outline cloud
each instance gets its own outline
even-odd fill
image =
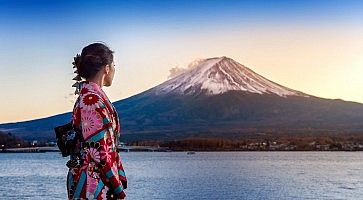
[[[184,72],[188,70],[186,68],[182,68],[178,66],[175,67],[171,68],[169,71],[170,75],[169,73],[168,79],[174,78],[175,77],[179,75],[180,74],[184,73]]]
[[[181,67],[177,66],[174,67],[169,70],[169,74],[168,79],[174,78],[175,77],[181,74],[194,68],[200,64],[204,59],[196,59],[194,60],[185,67]]]

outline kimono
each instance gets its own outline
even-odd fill
[[[127,181],[117,147],[120,134],[120,127],[118,114],[115,108],[99,85],[90,81],[82,81],[80,84],[80,93],[74,106],[72,116],[72,123],[73,127],[78,127],[82,131],[83,141],[79,144],[80,150],[78,155],[71,155],[71,159],[67,165],[69,169],[67,177],[67,187],[68,199],[84,199],[91,200],[122,199],[126,196],[124,190],[127,186]]]

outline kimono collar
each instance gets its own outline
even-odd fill
[[[87,80],[80,82],[80,93],[82,94],[86,93],[90,91],[92,91],[96,93],[101,95],[101,97],[107,100],[108,100],[107,96],[100,86],[97,83]]]
[[[110,112],[116,112],[116,110],[111,102],[104,91],[102,89],[97,83],[90,81],[87,80],[80,82],[80,93],[81,95],[85,94],[89,92],[92,92],[98,94],[103,100],[108,108]]]

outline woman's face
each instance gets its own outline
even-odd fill
[[[106,75],[104,79],[104,86],[106,86],[107,87],[112,85],[113,77],[114,79],[115,69],[115,65],[113,61],[110,66],[109,64],[109,73],[107,74]]]

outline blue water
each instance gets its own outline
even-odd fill
[[[242,199],[363,199],[363,152],[198,152],[192,155],[188,155],[184,152],[133,152],[123,153],[121,155],[128,180],[127,199],[137,200],[146,199]],[[66,199],[66,177],[67,169],[65,165],[67,159],[62,157],[57,153],[11,153],[7,154],[0,154],[0,199]]]

